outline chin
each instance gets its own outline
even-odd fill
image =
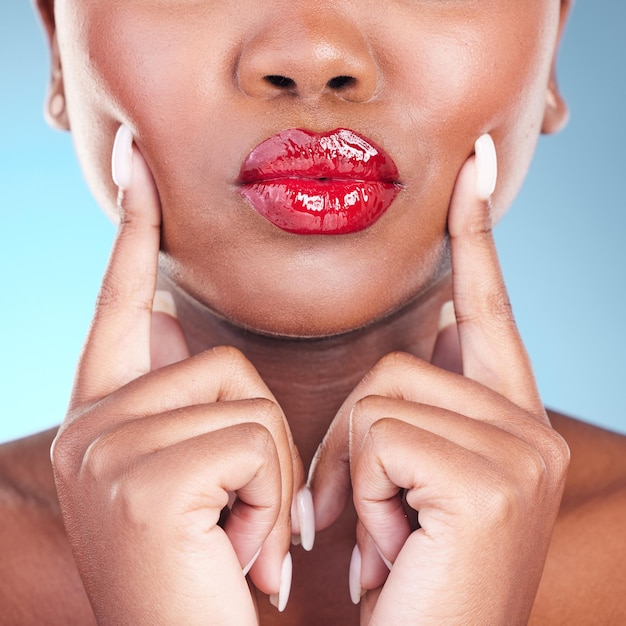
[[[199,282],[187,284],[161,266],[161,271],[169,285],[184,300],[187,313],[193,317],[199,330],[205,324],[209,327],[216,320],[230,327],[233,332],[245,332],[267,337],[294,340],[317,340],[354,334],[401,317],[408,312],[412,312],[412,318],[418,322],[422,306],[447,290],[450,268],[449,241],[447,237],[437,253],[420,271],[409,272],[405,265],[396,272],[364,276],[328,274],[323,278],[293,281],[274,280],[260,284],[254,281],[225,285],[221,289],[195,290],[194,285],[203,285]]]

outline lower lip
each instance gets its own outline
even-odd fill
[[[277,227],[288,232],[298,234],[347,234],[357,232],[369,227],[387,210],[399,192],[399,186],[391,182],[332,179],[319,179],[292,177],[286,177],[259,181],[243,185],[240,192],[259,213]]]

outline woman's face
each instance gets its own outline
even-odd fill
[[[55,15],[69,119],[76,146],[90,184],[106,210],[114,214],[116,190],[110,178],[110,155],[114,134],[122,121],[132,129],[136,143],[152,170],[163,210],[162,268],[185,292],[235,323],[267,333],[286,335],[322,335],[349,330],[381,317],[420,295],[449,270],[445,221],[456,176],[481,133],[492,133],[499,155],[499,181],[493,204],[499,216],[511,202],[526,172],[543,120],[552,63],[559,33],[560,0],[270,0],[56,0]],[[350,129],[384,149],[395,163],[400,191],[387,211],[371,226],[350,234],[293,234],[280,229],[256,212],[241,192],[240,171],[248,154],[265,140],[288,128],[323,133],[337,128]]]

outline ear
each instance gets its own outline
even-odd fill
[[[36,7],[41,21],[47,36],[50,50],[51,70],[51,77],[45,104],[44,113],[47,121],[50,126],[59,130],[69,130],[70,126],[67,112],[65,92],[61,62],[57,38],[54,11],[54,0],[36,0]]]
[[[554,54],[549,81],[546,92],[546,103],[542,127],[542,133],[547,134],[552,134],[561,131],[565,126],[569,118],[569,110],[567,104],[561,94],[557,82],[557,73],[556,69],[558,48],[563,36],[564,29],[573,4],[573,0],[561,0],[559,24],[557,43]]]

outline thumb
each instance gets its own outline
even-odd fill
[[[176,315],[176,307],[171,293],[164,290],[156,290],[153,302],[153,309],[151,322],[150,343],[151,370],[155,370],[185,359],[190,355],[184,334]]]
[[[442,306],[440,314],[438,335],[437,336],[431,359],[431,363],[436,366],[454,373],[463,374],[463,369],[460,342],[458,332],[455,313],[454,306],[452,301],[448,301]]]

